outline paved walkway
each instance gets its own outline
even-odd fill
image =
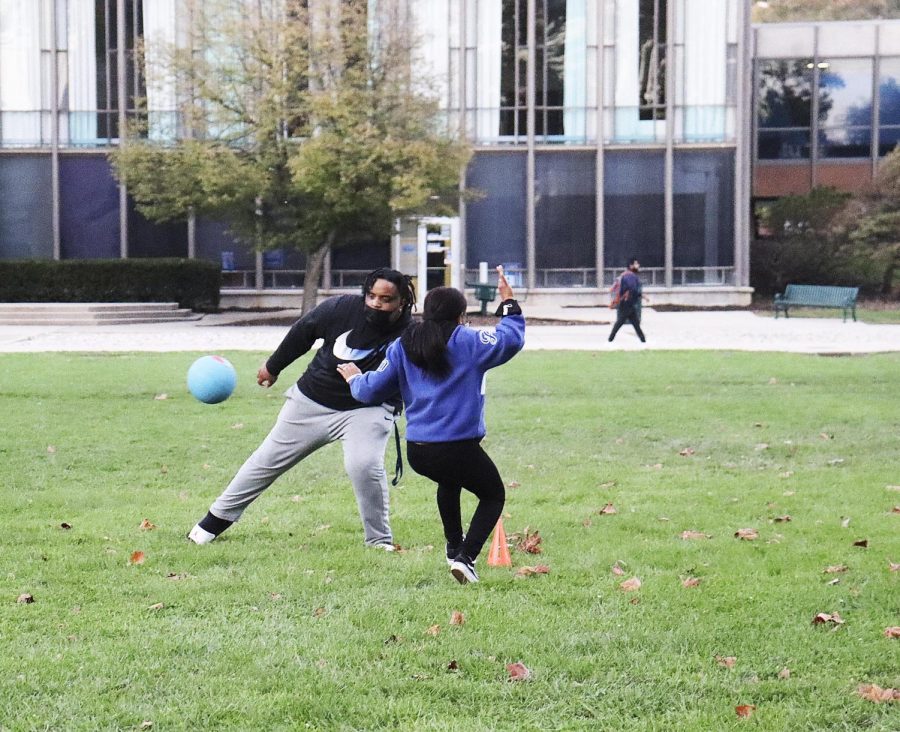
[[[676,350],[690,349],[794,352],[799,353],[848,354],[900,351],[900,325],[875,325],[841,321],[841,317],[776,319],[746,311],[658,312],[644,308],[643,327],[648,339],[646,345],[639,342],[630,325],[624,326],[613,343],[607,342],[612,312],[605,308],[526,308],[526,315],[537,319],[584,323],[577,325],[531,325],[526,332],[526,350],[583,350],[587,351]],[[107,326],[0,326],[0,353],[70,351],[195,351],[211,353],[232,350],[273,351],[285,334],[287,326],[257,325],[238,325],[234,323],[273,318],[273,313],[226,312],[207,316],[192,322]]]

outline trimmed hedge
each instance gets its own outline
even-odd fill
[[[221,273],[218,264],[204,260],[169,258],[143,258],[137,259],[65,260],[0,260],[0,302],[177,302],[179,307],[206,310],[218,308],[220,295]]]

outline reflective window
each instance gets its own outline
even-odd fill
[[[900,58],[881,58],[879,66],[880,71],[879,88],[879,155],[884,155],[893,150],[900,140]]]
[[[606,268],[625,267],[628,257],[636,256],[645,268],[662,268],[665,262],[664,207],[664,155],[660,152],[634,152],[608,151],[604,160],[604,259]]]
[[[730,151],[677,151],[675,155],[674,180],[674,266],[695,268],[696,283],[720,282],[720,274],[716,268],[733,266],[734,259],[734,154]]]
[[[873,64],[871,59],[819,60],[816,65],[818,70],[818,121],[820,129],[818,154],[822,157],[870,157],[871,151]]]
[[[798,59],[796,60],[777,60],[761,61],[758,66],[758,122],[760,128],[784,128],[809,127],[811,122],[812,94],[813,78],[812,59]]]
[[[524,153],[479,153],[474,156],[469,165],[466,178],[467,187],[481,192],[484,197],[469,203],[466,209],[466,262],[474,266],[480,261],[488,261],[493,263],[516,264],[521,268],[525,262],[526,220],[525,202],[526,168],[526,157]]]
[[[573,153],[537,152],[535,164],[536,209],[535,214],[536,257],[537,268],[549,270],[581,270],[594,268],[596,263],[596,203],[595,174],[596,158],[593,153]],[[579,272],[572,271],[566,272],[556,271],[549,284],[562,286],[582,283],[584,279]]]
[[[667,0],[640,0],[639,9],[639,56],[638,60],[639,96],[639,120],[654,120],[665,119],[666,98],[665,93],[666,57],[665,53],[667,36],[666,11]]]

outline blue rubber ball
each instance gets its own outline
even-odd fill
[[[215,404],[226,400],[232,393],[236,385],[237,377],[235,369],[230,362],[221,356],[209,355],[197,359],[190,367],[187,376],[187,384],[192,395],[201,402],[208,404]]]

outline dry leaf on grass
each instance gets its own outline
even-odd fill
[[[517,481],[514,480],[507,483],[507,487],[511,489],[520,487],[521,484]]]
[[[738,717],[745,718],[751,717],[756,709],[756,705],[739,705],[735,707],[735,711]]]
[[[35,602],[34,596],[29,593],[23,593],[18,596],[16,602],[20,604],[30,604]]]
[[[160,394],[155,395],[154,400],[160,401],[167,400],[168,398],[168,394],[166,393],[160,393]]]
[[[736,663],[736,657],[732,656],[723,657],[716,654],[715,659],[719,665],[729,669],[734,667]]]
[[[891,513],[896,514],[900,514],[900,505],[896,505],[892,507]]]
[[[633,577],[620,583],[620,589],[626,592],[636,591],[636,590],[640,589],[642,583],[638,577]]]
[[[611,515],[619,513],[611,502],[609,502],[602,508],[597,511],[598,514],[603,515]]]
[[[791,672],[789,668],[783,668],[778,674],[778,678],[784,680],[789,679],[791,675]]]
[[[507,664],[506,668],[509,676],[509,680],[514,681],[519,681],[526,680],[531,676],[531,672],[525,665],[520,662]]]
[[[784,515],[780,516],[776,516],[773,520],[775,523],[790,522],[792,521],[792,517],[789,515]]]
[[[154,524],[146,518],[143,518],[140,524],[139,528],[142,530],[153,530],[157,528],[155,524]]]
[[[835,625],[839,625],[845,622],[837,612],[833,613],[819,613],[815,615],[812,621],[812,624],[824,624],[831,623]]]
[[[513,534],[509,537],[515,544],[516,549],[525,553],[538,554],[542,552],[541,544],[542,538],[537,530],[531,532],[529,527],[526,527],[521,534]]]
[[[842,517],[841,524],[842,528],[848,528],[850,524],[851,520],[851,517]]]
[[[694,577],[688,577],[682,581],[682,586],[686,588],[691,588],[699,586],[701,579]]]
[[[885,637],[893,639],[900,638],[900,626],[892,626],[886,628],[884,632]]]
[[[878,703],[896,701],[900,700],[900,689],[887,688],[883,688],[875,684],[863,684],[858,687],[857,692],[861,697],[869,701]]]
[[[65,530],[70,530],[72,527],[72,525],[66,522],[62,522],[59,527]]]
[[[863,548],[867,548],[868,546],[868,539],[861,539],[854,542],[853,541],[853,546],[855,546]]]
[[[432,636],[437,636],[440,632],[440,626],[437,624],[431,626],[426,630],[426,634]]]
[[[611,566],[611,571],[613,575],[618,576],[623,576],[625,573],[621,566],[620,566],[618,562]]]
[[[147,609],[151,610],[156,611],[163,609],[165,607],[164,603],[160,602],[159,602],[152,605]]]
[[[451,671],[455,671],[459,670],[459,666],[458,662],[454,659],[449,662],[447,666],[447,670]]]
[[[679,455],[684,456],[691,456],[695,454],[695,450],[692,448],[688,447],[679,451]]]
[[[550,570],[549,565],[537,565],[533,566],[523,566],[517,570],[514,576],[517,577],[525,577],[543,574],[549,574]]]
[[[465,622],[465,616],[461,611],[455,610],[451,614],[449,622],[451,626],[462,626]]]
[[[900,563],[896,563],[889,561],[889,571],[893,572],[900,571]]]
[[[826,567],[822,572],[831,574],[836,573],[842,573],[848,571],[848,566],[842,564],[840,565],[833,565]]]
[[[146,559],[145,555],[143,551],[134,551],[130,556],[129,560],[129,564],[134,565],[139,565],[144,563]]]
[[[680,538],[684,540],[705,539],[711,538],[711,535],[706,534],[698,531],[692,530],[686,530],[681,533]]]
[[[753,528],[741,528],[736,531],[734,535],[738,539],[750,541],[755,540],[759,537],[758,531]]]

